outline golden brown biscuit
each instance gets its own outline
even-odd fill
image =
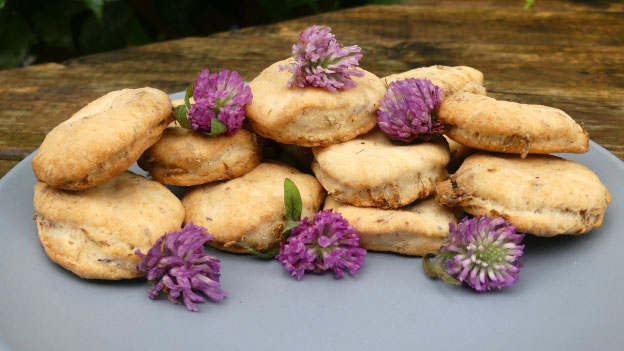
[[[475,215],[501,216],[515,225],[518,232],[531,233],[540,236],[553,236],[561,234],[582,234],[601,225],[608,203],[612,200],[609,192],[592,171],[575,162],[548,155],[531,155],[523,159],[515,155],[477,153],[467,158],[459,169],[449,180],[439,183],[436,190],[436,200],[441,204],[449,206],[462,206],[466,212]]]
[[[122,173],[136,161],[144,151],[159,139],[163,131],[172,120],[172,106],[168,95],[161,91],[151,88],[127,89],[111,92],[90,103],[67,120],[55,127],[46,137],[32,161],[32,166],[37,179],[54,187],[71,190],[78,190],[90,188],[102,183]]]
[[[392,143],[381,130],[375,128],[372,132],[350,141],[321,148],[313,148],[315,159],[312,164],[312,169],[319,181],[332,197],[341,202],[345,202],[358,206],[388,208],[397,208],[408,204],[420,198],[425,198],[434,192],[436,183],[445,179],[448,175],[446,168],[450,158],[448,146],[443,139],[433,143],[424,143],[398,146]]]
[[[238,178],[222,182],[202,185],[189,192],[182,201],[186,211],[186,223],[190,222],[205,227],[215,238],[207,244],[222,250],[239,253],[247,253],[247,247],[260,251],[273,248],[277,245],[286,221],[284,202],[284,179],[289,178],[295,183],[300,191],[303,205],[302,217],[311,216],[320,208],[325,192],[313,176],[301,173],[295,169],[285,165],[269,163],[261,163],[250,172]]]
[[[70,191],[55,189],[44,183],[38,183],[34,190],[34,201],[35,215],[40,241],[51,260],[81,277],[89,279],[108,279],[112,280],[132,278],[142,275],[135,270],[139,259],[134,253],[136,249],[146,253],[161,236],[170,231],[179,229],[184,219],[184,210],[178,198],[162,185],[130,172],[126,172],[93,188],[80,191]]]
[[[490,151],[523,154],[534,153],[543,154],[559,152],[584,153],[589,149],[589,138],[587,132],[563,111],[548,106],[522,104],[505,101],[499,101],[492,98],[467,92],[461,92],[444,99],[438,112],[438,120],[447,126],[445,134],[459,143],[473,148]]]
[[[414,69],[401,73],[390,75],[381,79],[388,84],[394,81],[411,78],[422,79],[428,79],[435,85],[441,88],[444,92],[445,96],[449,96],[461,90],[472,92],[472,93],[486,95],[486,90],[483,86],[483,74],[479,71],[471,67],[461,66],[451,67],[447,66],[435,65],[436,66],[425,67]]]
[[[139,166],[150,173],[152,179],[165,184],[184,186],[189,186],[238,177],[252,170],[262,160],[262,138],[257,137],[255,133],[242,129],[233,135],[210,136],[183,128],[173,124],[164,130],[163,134],[159,141],[147,150],[138,161]]]
[[[330,209],[339,213],[352,225],[356,228],[360,238],[360,246],[368,250],[379,251],[389,251],[409,255],[417,255],[421,256],[427,253],[438,251],[449,233],[449,222],[458,223],[455,215],[450,209],[437,205],[433,198],[418,201],[408,206],[399,209],[389,210],[374,208],[363,208],[341,203],[328,196],[325,201],[324,210]]]
[[[252,104],[246,106],[246,113],[256,133],[282,143],[306,146],[324,146],[352,139],[371,130],[376,124],[376,112],[379,102],[384,96],[386,89],[382,81],[372,73],[362,70],[365,74],[363,78],[353,77],[358,87],[341,91],[332,91],[311,87],[302,88],[296,87],[288,88],[287,83],[292,74],[286,70],[280,71],[279,66],[288,64],[292,58],[274,63],[249,83],[254,97]]]

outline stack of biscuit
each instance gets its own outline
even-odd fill
[[[35,218],[41,242],[48,256],[55,262],[83,278],[96,279],[117,279],[132,278],[142,275],[135,270],[139,259],[134,253],[136,249],[147,252],[164,233],[180,228],[184,219],[184,210],[179,199],[163,185],[127,171],[143,152],[159,140],[164,129],[173,120],[171,101],[166,93],[152,88],[116,90],[92,102],[52,130],[46,137],[32,161],[33,170],[39,182],[34,189]]]
[[[273,249],[278,246],[282,231],[287,222],[283,201],[283,184],[286,177],[298,183],[303,203],[302,215],[311,216],[320,208],[324,195],[323,189],[313,176],[300,172],[294,167],[272,160],[272,154],[263,159],[264,139],[252,131],[244,128],[232,135],[212,136],[182,128],[177,122],[172,122],[164,131],[162,138],[142,155],[138,162],[139,166],[148,172],[153,179],[164,184],[180,186],[194,186],[181,199],[185,210],[185,224],[191,222],[207,229],[214,237],[208,244],[220,250],[236,253],[247,253],[251,250],[262,251]],[[183,100],[175,100],[173,106],[182,105]]]
[[[193,222],[206,228],[214,237],[210,245],[230,252],[246,252],[250,248],[259,251],[275,247],[285,224],[282,190],[284,178],[291,178],[299,184],[303,201],[303,214],[308,216],[319,210],[325,193],[313,176],[302,173],[287,165],[266,162],[261,164],[264,140],[250,130],[242,129],[233,135],[208,136],[202,133],[181,128],[173,119],[172,110],[180,101],[171,102],[169,95],[155,89],[143,88],[111,92],[89,104],[49,133],[33,160],[32,165],[38,181],[34,193],[35,218],[41,242],[48,256],[56,263],[83,278],[112,280],[138,277],[136,249],[146,253],[163,234],[181,228],[184,223]],[[166,186],[195,186],[181,201]],[[150,174],[151,180],[126,170],[135,162]]]
[[[254,129],[261,135],[277,142],[293,145],[284,148],[289,160],[310,160],[312,172],[328,194],[323,208],[340,212],[359,233],[361,246],[370,250],[389,251],[412,255],[421,255],[439,248],[448,234],[448,223],[457,221],[456,211],[436,204],[432,197],[437,183],[448,179],[447,166],[452,163],[448,142],[444,139],[412,145],[399,145],[392,143],[384,133],[376,127],[377,109],[386,92],[388,81],[405,78],[400,75],[391,76],[383,79],[363,70],[363,77],[353,77],[357,87],[342,91],[331,91],[310,87],[286,87],[291,73],[278,69],[290,61],[284,60],[271,65],[249,84],[255,99],[247,109],[247,115]],[[451,93],[462,90],[484,93],[482,73],[467,67],[452,67],[435,66],[404,73],[405,77],[422,77],[430,79]],[[470,151],[457,143],[453,153],[455,163]],[[311,154],[306,147],[311,147]]]
[[[39,183],[35,188],[34,206],[39,237],[50,259],[83,278],[118,279],[138,277],[136,249],[146,253],[159,237],[190,222],[204,227],[215,237],[208,244],[220,250],[238,253],[276,249],[287,221],[283,200],[283,179],[290,178],[297,184],[302,198],[302,216],[310,217],[322,208],[340,212],[358,231],[362,248],[419,256],[439,249],[449,234],[449,222],[457,222],[462,213],[504,217],[521,232],[544,236],[584,233],[600,226],[611,195],[593,172],[579,164],[546,154],[560,152],[587,152],[588,134],[565,112],[549,107],[499,101],[486,96],[482,73],[470,67],[430,66],[380,78],[362,69],[362,77],[353,77],[356,87],[338,92],[311,87],[286,87],[291,74],[278,68],[289,62],[285,59],[270,66],[249,83],[254,99],[246,108],[248,125],[233,135],[210,136],[182,128],[171,117],[174,104],[165,93],[151,88],[121,90],[107,94],[88,105],[50,132],[31,163]],[[391,81],[407,78],[428,79],[444,91],[444,98],[436,118],[445,125],[445,137],[414,144],[394,143],[377,127],[377,111]],[[151,175],[152,180],[126,171],[135,161]],[[191,187],[181,201],[165,185]],[[277,155],[262,150],[267,143],[281,150]]]
[[[439,183],[436,190],[436,201],[440,204],[451,207],[460,206],[469,214],[505,218],[520,232],[549,237],[564,234],[578,235],[600,226],[611,196],[606,188],[592,171],[577,163],[547,154],[554,153],[583,153],[589,150],[589,138],[585,130],[563,111],[551,107],[503,101],[466,91],[445,97],[439,110],[438,119],[445,124],[447,136],[458,143],[480,151],[466,158],[449,180]]]
[[[585,130],[563,111],[548,107],[499,101],[486,96],[482,73],[470,67],[431,66],[379,78],[366,71],[362,78],[354,78],[357,88],[339,92],[310,88],[287,88],[288,72],[280,71],[278,66],[287,64],[286,60],[271,65],[250,83],[255,102],[247,108],[247,115],[257,133],[280,143],[295,144],[286,148],[289,160],[309,160],[309,146],[312,154],[311,170],[328,194],[323,207],[341,213],[359,231],[362,247],[370,250],[389,251],[412,255],[421,255],[438,249],[447,236],[449,222],[455,222],[463,211],[473,215],[502,216],[521,232],[544,236],[584,233],[601,225],[604,213],[611,198],[607,190],[593,172],[576,163],[545,154],[565,152],[581,153],[588,150],[589,139]],[[445,126],[445,139],[408,145],[394,143],[373,124],[378,102],[383,96],[389,83],[406,78],[428,79],[443,90],[444,98],[437,117]]]
[[[238,253],[270,250],[278,247],[282,232],[287,222],[283,200],[283,186],[285,178],[289,178],[297,184],[302,198],[302,216],[310,217],[321,209],[325,194],[324,189],[314,176],[298,171],[309,169],[307,161],[311,155],[307,147],[324,146],[350,140],[371,130],[376,124],[375,114],[378,102],[385,92],[385,87],[378,77],[368,72],[356,79],[358,87],[337,93],[315,88],[286,88],[291,75],[287,72],[279,70],[279,66],[288,62],[284,60],[271,65],[249,84],[253,97],[252,103],[245,108],[251,128],[262,137],[270,139],[271,147],[279,149],[277,153],[267,152],[263,161],[247,174],[230,180],[197,186],[185,195],[182,202],[186,210],[186,220],[205,227],[215,237],[208,244],[218,249]],[[280,160],[289,162],[297,168],[284,164]],[[154,152],[147,158],[154,159]]]
[[[405,146],[393,143],[377,128],[370,134],[341,145],[315,150],[314,172],[327,189],[330,195],[325,203],[325,208],[341,212],[360,232],[362,246],[370,250],[395,252],[410,255],[421,255],[438,250],[448,235],[450,222],[456,223],[459,213],[436,203],[433,198],[436,184],[448,178],[448,172],[472,150],[444,138]],[[427,79],[439,87],[449,96],[459,91],[471,91],[478,94],[485,94],[482,73],[470,67],[430,66],[388,76],[381,79],[386,86],[392,82],[408,78]]]

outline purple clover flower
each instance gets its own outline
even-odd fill
[[[245,117],[245,105],[252,103],[252,93],[250,87],[246,86],[238,73],[239,72],[226,70],[218,73],[210,73],[209,70],[202,70],[199,74],[193,86],[193,97],[195,101],[188,112],[188,120],[194,130],[205,132],[211,132],[211,119],[216,118],[226,126],[227,130],[225,134],[231,135],[237,132],[240,128]]]
[[[441,250],[441,254],[450,253],[455,255],[445,262],[446,272],[455,277],[460,281],[480,292],[492,289],[499,289],[514,285],[518,278],[519,271],[523,264],[519,259],[523,254],[524,245],[520,245],[525,235],[515,233],[515,227],[510,225],[502,218],[491,219],[486,216],[475,218],[464,218],[457,226],[453,223],[449,224],[450,231],[449,242]]]
[[[293,45],[292,50],[294,62],[286,66],[280,66],[280,70],[289,70],[293,75],[288,82],[289,89],[294,84],[301,88],[309,86],[335,91],[353,88],[357,85],[350,77],[364,77],[364,72],[356,69],[362,56],[360,47],[356,45],[345,47],[337,41],[331,32],[331,28],[314,25],[302,31],[299,36],[299,42]]]
[[[359,246],[359,237],[354,227],[350,225],[339,213],[335,213],[330,210],[316,212],[312,221],[305,217],[300,225],[292,229],[289,238],[280,243],[280,249],[277,258],[287,271],[299,281],[307,271],[318,273],[331,269],[334,273],[335,278],[341,278],[346,268],[352,276],[358,271],[362,265],[367,251]]]
[[[156,282],[148,292],[148,296],[152,299],[156,299],[161,290],[168,294],[169,300],[175,304],[181,304],[180,297],[189,311],[199,311],[195,303],[203,303],[206,299],[195,292],[200,292],[209,298],[215,300],[222,300],[228,293],[220,288],[219,278],[220,262],[215,256],[206,255],[203,246],[205,242],[213,239],[212,235],[208,234],[205,228],[189,223],[179,231],[172,231],[160,237],[146,255],[138,250],[134,253],[142,259],[137,265],[137,271],[147,273],[147,279]]]
[[[428,141],[431,137],[443,133],[444,126],[435,119],[443,97],[443,91],[428,80],[410,78],[390,83],[383,100],[380,100],[380,106],[378,112],[377,124],[391,139],[410,142],[418,138]]]

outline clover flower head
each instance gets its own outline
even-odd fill
[[[443,125],[437,121],[436,116],[443,98],[443,91],[428,80],[410,78],[391,82],[384,97],[379,103],[377,123],[381,130],[387,134],[390,139],[410,142],[416,139],[429,140],[434,136],[442,133],[444,129]]]
[[[214,256],[206,255],[203,245],[206,241],[214,239],[211,235],[207,233],[205,228],[197,226],[190,222],[181,230],[169,232],[158,239],[152,248],[145,255],[138,250],[134,253],[141,258],[136,270],[147,274],[147,279],[156,283],[148,291],[148,296],[153,299],[157,298],[161,291],[165,292],[172,303],[177,304],[183,303],[189,311],[199,311],[195,303],[202,303],[207,299],[197,293],[201,293],[212,300],[222,300],[228,293],[221,289],[219,279],[220,261]]]
[[[474,218],[465,218],[457,225],[449,223],[450,230],[449,241],[441,250],[441,255],[452,254],[452,258],[445,262],[446,272],[460,281],[478,291],[484,291],[512,286],[517,281],[520,269],[523,265],[519,258],[523,255],[524,245],[520,245],[525,235],[515,233],[515,227],[510,225],[501,217],[493,219],[486,216],[482,216]]]
[[[336,278],[341,278],[346,270],[353,276],[362,266],[366,253],[365,249],[359,247],[359,237],[354,227],[350,225],[339,213],[335,213],[330,210],[324,210],[315,214],[312,220],[307,217],[302,220],[301,224],[291,230],[291,234],[281,245],[277,258],[287,271],[299,281],[307,271],[319,273],[332,269]]]
[[[245,105],[252,103],[252,95],[251,88],[245,85],[238,72],[226,70],[218,73],[210,73],[207,69],[200,72],[193,86],[193,97],[195,101],[188,112],[188,120],[194,130],[205,132],[210,132],[212,119],[216,118],[224,124],[227,128],[226,135],[231,135],[237,132],[240,128],[245,117]]]
[[[301,88],[309,86],[335,91],[353,88],[357,85],[350,77],[364,77],[364,72],[355,68],[362,56],[360,47],[356,45],[345,47],[336,40],[329,27],[314,25],[302,31],[299,36],[299,42],[293,45],[292,50],[294,61],[287,66],[280,66],[280,70],[289,70],[293,75],[287,84],[290,89],[293,84]]]

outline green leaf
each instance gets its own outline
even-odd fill
[[[536,0],[526,0],[525,3],[524,10],[529,10],[533,5],[535,1]]]
[[[289,221],[299,221],[301,216],[302,210],[302,202],[300,193],[295,183],[289,178],[285,178],[284,183],[284,202],[286,213],[287,218]]]
[[[188,120],[188,116],[187,113],[191,106],[189,98],[193,95],[193,87],[189,86],[186,90],[184,100],[185,104],[179,106],[174,109],[174,116],[176,120],[180,123],[181,127],[188,129],[193,130],[192,126]]]
[[[301,224],[300,223],[299,221],[295,221],[289,220],[286,224],[285,228],[284,229],[281,234],[282,240],[286,240],[291,234],[291,229]]]
[[[180,123],[181,127],[192,130],[192,127],[189,121],[188,122],[187,111],[186,106],[182,105],[180,105],[173,110],[174,118]]]
[[[443,265],[435,265],[434,267],[439,278],[445,282],[452,285],[460,285],[461,283],[446,272],[442,266]]]
[[[253,249],[249,247],[246,247],[247,251],[252,254],[258,257],[265,259],[272,259],[276,256],[279,251],[279,247],[272,250],[264,252],[260,252]]]
[[[5,3],[6,5],[6,0],[0,0],[0,11],[3,7],[4,9]]]
[[[94,13],[97,18],[97,19],[101,21],[102,17],[104,1],[102,0],[83,0],[84,4]]]
[[[434,253],[428,253],[423,256],[422,261],[423,268],[425,272],[428,277],[434,279],[438,277],[438,275],[433,265],[430,260],[432,258],[436,256],[436,254]]]
[[[185,93],[184,102],[187,109],[189,109],[191,108],[190,99],[193,95],[193,87],[192,85],[188,87],[187,86]]]
[[[188,121],[187,113],[186,112],[191,109],[190,99],[193,95],[193,85],[186,88],[184,100],[184,105],[179,106],[176,110],[180,108],[180,107],[184,107],[184,117],[186,125],[185,125],[179,120],[176,114],[176,118],[184,128],[193,129]],[[216,118],[211,118],[211,127],[210,132],[203,134],[214,136],[227,132],[227,128],[224,123]],[[175,116],[175,110],[174,113]]]
[[[210,133],[205,133],[212,136],[215,136],[223,133],[227,131],[227,127],[219,120],[216,117],[211,119],[211,128]]]

